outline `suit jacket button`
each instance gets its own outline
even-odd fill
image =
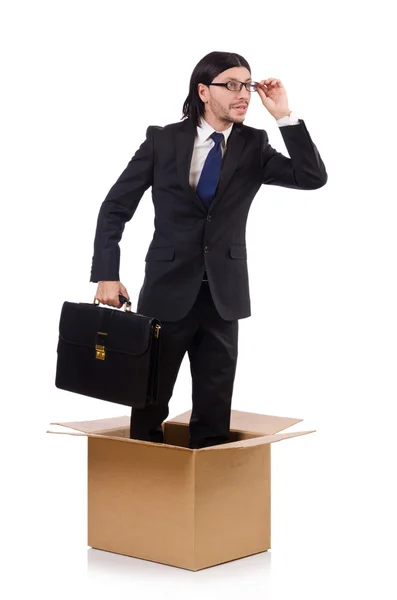
[[[209,250],[208,246],[205,246],[204,248],[204,252],[207,253],[209,252]]]
[[[207,215],[207,221],[211,221],[211,215]]]

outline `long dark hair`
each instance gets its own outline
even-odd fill
[[[220,73],[230,68],[243,66],[247,68],[251,74],[251,68],[245,58],[238,54],[234,53],[214,51],[206,55],[198,62],[193,71],[190,80],[189,89],[189,93],[183,105],[183,118],[191,119],[196,125],[200,125],[200,117],[204,115],[205,109],[205,105],[199,96],[197,87],[199,83],[207,85]]]

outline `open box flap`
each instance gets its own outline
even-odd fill
[[[221,444],[214,446],[197,450],[197,452],[226,450],[232,448],[246,448],[254,446],[268,444],[286,439],[300,436],[308,434],[315,432],[315,430],[311,430],[307,431],[303,431],[286,433],[262,436],[258,437],[234,442],[225,444]]]
[[[303,420],[299,418],[292,418],[260,414],[236,410],[231,410],[230,430],[270,435],[277,433]],[[189,423],[192,410],[191,409],[166,421],[165,423],[172,423],[185,424]]]
[[[61,422],[52,422],[51,425],[57,425],[70,428],[81,432],[90,433],[100,433],[114,429],[118,429],[126,427],[130,427],[130,421],[131,417],[126,415],[121,416],[87,421]]]

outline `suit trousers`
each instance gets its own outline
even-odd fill
[[[161,424],[169,415],[169,403],[184,355],[188,352],[192,382],[192,411],[189,426],[189,448],[199,448],[229,442],[229,435],[232,395],[238,355],[238,320],[225,320],[220,317],[213,302],[208,281],[203,280],[194,305],[186,316],[178,321],[162,321],[159,363],[159,390],[157,403],[141,409],[132,408],[130,426],[130,438],[160,443],[164,442]]]

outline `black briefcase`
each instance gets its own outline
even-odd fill
[[[77,303],[65,301],[62,307],[60,319],[55,383],[56,387],[72,392],[136,408],[144,408],[148,405],[156,403],[159,384],[159,367],[161,322],[155,318],[142,315],[131,311],[131,302],[120,294],[120,300],[124,305],[124,310],[101,307],[96,297],[92,304],[83,302]]]

